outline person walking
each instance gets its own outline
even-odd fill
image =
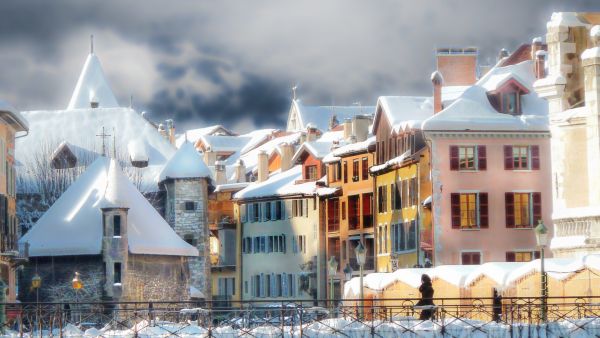
[[[421,279],[421,284],[419,288],[419,292],[421,293],[421,298],[417,304],[417,306],[425,307],[421,312],[420,316],[420,320],[428,320],[432,318],[434,311],[434,305],[433,300],[434,290],[432,286],[431,278],[426,274],[422,274]]]
[[[493,320],[496,322],[500,322],[502,314],[502,296],[501,296],[496,288],[494,288],[493,291]]]

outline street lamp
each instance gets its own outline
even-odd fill
[[[75,291],[75,295],[77,307],[79,311],[79,322],[81,325],[81,317],[82,319],[81,309],[79,308],[78,299],[78,292],[83,288],[83,284],[79,276],[80,276],[79,272],[75,272],[75,276],[72,281],[72,286]]]
[[[346,282],[351,280],[350,279],[352,278],[353,270],[349,263],[346,263],[345,268],[344,266],[343,272],[345,276]]]
[[[335,256],[331,255],[330,259],[328,262],[328,271],[330,278],[330,293],[331,307],[333,311],[334,303],[334,277],[337,273],[338,266],[338,262],[336,260]]]
[[[36,273],[32,279],[31,282],[31,286],[36,292],[36,305],[37,309],[36,314],[36,320],[38,324],[40,327],[39,329],[41,334],[41,324],[39,320],[40,316],[39,295],[39,289],[41,286],[42,281],[40,276]]]
[[[363,280],[363,269],[366,259],[366,250],[361,240],[355,249],[356,258],[359,266],[359,274],[360,296],[360,300],[361,302],[360,313],[362,319],[364,312],[364,303]]]
[[[541,288],[542,306],[541,310],[542,314],[542,319],[545,323],[547,320],[547,307],[548,287],[547,274],[545,270],[545,262],[544,249],[548,243],[548,228],[544,224],[542,220],[540,219],[535,229],[534,228],[537,244],[540,249],[541,276]]]

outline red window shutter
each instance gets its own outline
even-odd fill
[[[461,256],[461,264],[464,265],[471,265],[471,253],[462,253]]]
[[[535,145],[533,146],[531,146],[531,168],[534,170],[538,170],[540,169],[539,146]]]
[[[479,223],[480,228],[489,228],[488,206],[488,194],[486,193],[479,193],[479,219],[480,225]]]
[[[505,170],[512,170],[513,168],[513,153],[512,146],[506,145],[504,147],[504,162]]]
[[[537,225],[538,221],[542,219],[542,212],[541,197],[541,193],[539,192],[534,192],[533,194],[532,192],[533,208],[533,225],[531,225],[535,227]]]
[[[450,146],[450,169],[453,170],[458,170],[459,168],[459,151],[458,146]]]
[[[487,147],[483,145],[479,145],[480,146],[477,146],[478,166],[478,170],[486,170],[487,168],[486,148]]]
[[[477,252],[476,253],[472,253],[472,257],[471,262],[473,265],[477,265],[481,264],[481,254]]]
[[[534,259],[540,259],[541,255],[540,251],[534,251],[534,255],[533,253]]]
[[[506,252],[506,262],[515,262],[515,253],[513,252]]]
[[[514,193],[510,192],[506,192],[505,195],[505,203],[506,223],[506,227],[509,228],[514,228],[515,224],[514,215]]]
[[[460,228],[460,194],[458,193],[451,193],[451,222],[452,228]]]

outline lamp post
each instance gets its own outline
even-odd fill
[[[41,333],[40,312],[41,312],[39,304],[39,289],[41,286],[42,281],[40,276],[36,273],[32,279],[31,282],[31,286],[36,292],[36,305],[37,309],[36,314],[36,320],[38,325],[40,325],[39,330],[41,336]]]
[[[547,307],[548,287],[547,274],[545,270],[545,260],[544,249],[547,245],[548,241],[548,228],[544,224],[542,220],[540,219],[535,229],[534,228],[537,244],[540,249],[541,276],[541,287],[542,307],[541,309],[542,321],[547,322]]]
[[[338,262],[336,260],[335,256],[331,255],[330,260],[328,262],[328,271],[330,278],[330,304],[332,312],[333,312],[334,306],[334,277],[337,273],[338,266]]]
[[[80,276],[78,272],[75,272],[75,276],[72,281],[72,286],[75,292],[75,296],[76,300],[77,308],[79,312],[79,324],[81,324],[81,317],[82,319],[81,309],[79,308],[78,299],[78,292],[83,288],[83,284],[79,276]]]
[[[360,316],[362,320],[364,313],[364,308],[363,275],[363,269],[366,259],[366,250],[361,240],[355,249],[356,256],[357,262],[359,266],[360,290]]]

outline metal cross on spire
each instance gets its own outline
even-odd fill
[[[102,139],[102,156],[106,156],[106,144],[105,140],[106,138],[112,136],[109,134],[107,134],[106,135],[104,125],[102,128],[102,133],[95,136],[103,138]]]
[[[93,54],[94,52],[94,37],[92,33],[90,36],[90,54]]]
[[[296,92],[298,88],[297,84],[295,84],[292,88],[292,92],[293,100],[296,100],[297,96],[296,97]]]

